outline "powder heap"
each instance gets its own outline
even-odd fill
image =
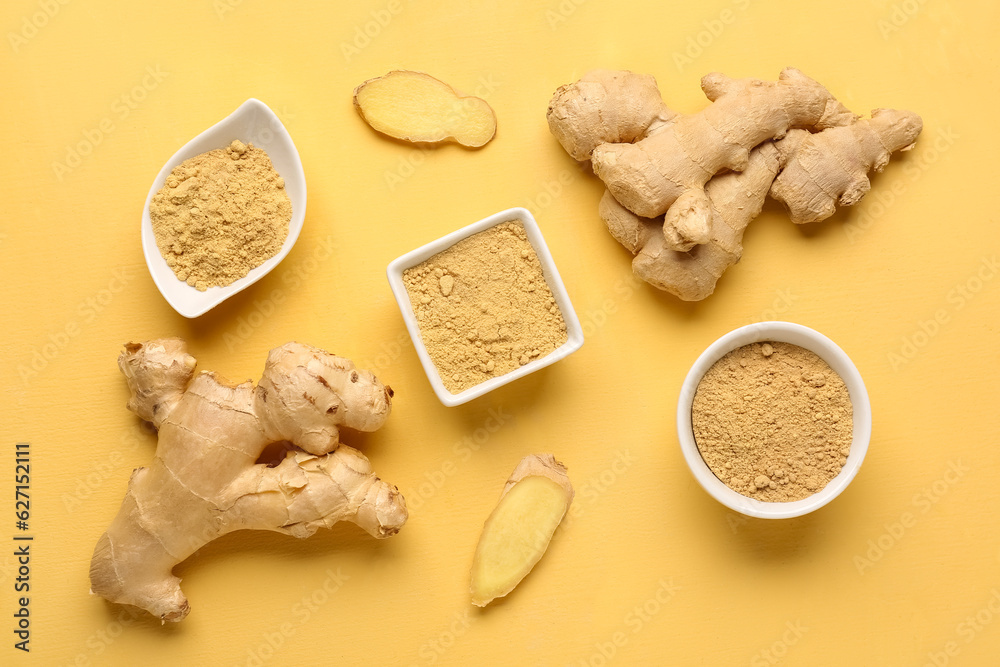
[[[714,474],[729,487],[743,495],[763,501],[784,502],[806,498],[827,485],[841,470],[850,451],[853,427],[853,412],[846,384],[823,360],[811,351],[784,342],[766,342],[747,345],[730,352],[712,366],[700,382],[693,401],[692,418],[695,440],[703,458]]]
[[[280,250],[287,236],[292,207],[282,179],[275,171],[266,151],[235,139],[227,148],[210,151],[186,160],[176,167],[167,178],[164,186],[150,201],[150,217],[158,248],[177,278],[202,291],[214,286],[226,286],[245,276]]]
[[[540,263],[520,222],[510,220],[463,240],[419,265],[404,271],[403,279],[420,327],[421,337],[447,389],[453,393],[459,393],[490,378],[500,376],[551,352],[568,340],[565,322],[545,279]]]

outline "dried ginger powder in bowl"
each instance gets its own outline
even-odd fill
[[[447,390],[458,394],[492,377],[499,377],[551,352],[568,340],[566,324],[543,274],[542,267],[521,223],[510,220],[466,238],[422,263],[403,272],[403,281],[419,326],[421,338]]]
[[[158,249],[177,278],[201,291],[214,287],[224,287],[244,277],[252,270],[279,252],[288,234],[292,211],[291,202],[281,177],[275,170],[266,151],[235,139],[227,148],[210,151],[186,160],[172,170],[162,189],[151,199],[149,213]]]
[[[801,347],[783,342],[765,342],[746,345],[731,351],[712,366],[699,383],[692,405],[692,422],[696,444],[706,464],[721,481],[740,494],[766,502],[787,502],[803,499],[824,488],[842,469],[849,454],[853,435],[853,409],[845,382],[818,355]]]

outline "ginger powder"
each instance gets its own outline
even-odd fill
[[[284,181],[275,170],[266,151],[235,139],[227,148],[210,151],[186,160],[176,167],[167,178],[164,187],[150,200],[150,218],[158,249],[177,278],[201,291],[214,287],[224,287],[244,277],[252,270],[279,252],[288,234],[292,211],[290,198],[284,188]]]
[[[469,237],[403,273],[403,280],[419,325],[422,340],[448,391],[459,393],[490,378],[501,376],[553,351],[568,340],[566,324],[543,274],[541,265],[520,222],[510,220]]]
[[[696,444],[706,464],[721,481],[742,495],[768,502],[785,502],[803,499],[824,488],[842,469],[849,454],[853,435],[853,409],[845,382],[817,354],[798,346],[782,342],[765,342],[746,345],[730,352],[713,365],[699,383],[692,405],[692,422]]]

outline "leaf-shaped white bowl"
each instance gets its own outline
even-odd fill
[[[261,279],[278,265],[294,245],[302,229],[306,206],[306,183],[298,152],[289,134],[273,111],[257,99],[251,98],[238,107],[232,114],[192,139],[170,158],[157,175],[149,191],[142,214],[141,239],[145,259],[154,282],[168,303],[181,315],[190,318],[199,316]],[[288,235],[278,253],[253,270],[246,276],[225,287],[212,287],[203,292],[178,279],[159,252],[152,228],[149,212],[150,200],[164,185],[166,179],[174,168],[185,160],[208,151],[227,147],[235,139],[262,148],[267,152],[277,173],[284,179],[286,191],[291,201],[292,211]]]

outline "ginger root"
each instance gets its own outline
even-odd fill
[[[574,493],[566,472],[566,467],[550,454],[526,456],[517,466],[506,483],[497,505],[485,523],[476,551],[471,573],[471,594],[473,604],[482,607],[512,591],[533,568],[545,552],[554,533],[570,506]]]
[[[784,69],[776,82],[729,78],[714,72],[700,82],[711,104],[696,114],[680,115],[665,108],[653,78],[626,71],[595,70],[556,91],[546,113],[550,130],[567,152],[577,160],[590,160],[594,171],[608,186],[599,211],[612,234],[636,256],[632,268],[638,277],[685,300],[700,300],[710,295],[723,271],[740,259],[742,232],[759,212],[768,193],[786,205],[794,222],[818,221],[833,215],[836,204],[853,205],[869,190],[868,171],[882,171],[894,151],[910,149],[923,126],[918,115],[906,111],[875,110],[870,119],[860,120],[819,84],[792,67]]]
[[[397,139],[418,143],[435,143],[454,141],[466,147],[477,148],[489,142],[496,133],[496,116],[489,104],[481,98],[461,95],[449,85],[425,73],[397,69],[383,76],[365,81],[354,90],[354,106],[365,121],[377,131]]]
[[[151,465],[134,470],[120,511],[95,547],[90,572],[92,591],[113,602],[138,606],[164,621],[180,621],[190,608],[171,569],[207,543],[224,534],[241,529],[270,530],[302,538],[341,521],[352,521],[378,539],[394,535],[408,518],[404,500],[396,488],[377,478],[363,454],[339,442],[340,427],[372,432],[382,426],[390,412],[392,391],[368,371],[357,370],[350,361],[295,342],[270,351],[260,383],[231,384],[212,372],[194,373],[196,362],[179,338],[127,344],[118,361],[131,393],[127,407],[159,430],[157,453]],[[269,444],[286,441],[294,444],[276,466],[257,462]]]
[[[693,192],[698,194],[711,177],[725,170],[742,172],[748,164],[749,152],[763,141],[781,138],[792,127],[828,127],[853,121],[855,117],[835,100],[826,89],[797,70],[789,68],[782,72],[777,83],[750,79],[732,80],[720,74],[707,75],[702,81],[702,89],[713,103],[698,113],[676,116],[673,122],[649,133],[637,143],[608,143],[597,146],[590,156],[594,170],[619,202],[640,216],[653,217],[666,213],[682,194]]]
[[[887,109],[875,109],[870,119],[863,119],[849,125],[813,134],[803,130],[791,130],[782,141],[776,142],[781,158],[781,170],[771,186],[769,195],[785,205],[793,222],[799,224],[823,220],[834,214],[837,204],[847,206],[855,204],[870,190],[868,171],[882,172],[893,152],[911,150],[922,128],[921,118],[912,112]]]
[[[664,124],[674,119],[676,115],[663,101],[653,77],[628,71],[592,70],[574,84],[563,86],[558,90],[550,103],[547,114],[550,129],[567,152],[578,161],[587,161],[596,147],[605,143],[636,142]]]
[[[687,251],[675,251],[669,245],[664,234],[662,217],[655,220],[641,218],[623,207],[606,191],[600,205],[601,216],[606,220],[613,217],[621,228],[626,225],[644,231],[633,233],[641,239],[634,251],[633,271],[636,276],[656,287],[673,293],[685,300],[700,300],[710,295],[724,271],[739,260],[742,254],[742,237],[747,226],[760,212],[768,192],[768,188],[779,168],[778,150],[768,141],[750,152],[747,168],[742,172],[729,172],[713,178],[704,189],[711,206],[711,214],[708,219],[709,241],[693,246]]]

